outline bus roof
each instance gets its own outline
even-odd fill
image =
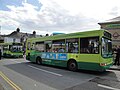
[[[53,40],[61,39],[70,38],[84,37],[86,37],[90,36],[88,37],[92,36],[90,37],[95,36],[96,36],[100,35],[98,36],[102,35],[103,32],[108,30],[93,30],[91,31],[78,32],[74,33],[66,34],[61,34],[53,36],[48,36],[42,37],[32,38],[28,39],[28,41],[37,42],[35,41],[40,41]]]

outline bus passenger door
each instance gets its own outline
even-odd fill
[[[83,69],[81,68],[91,70],[95,69],[95,70],[99,69],[99,65],[100,61],[99,58],[100,60],[100,55],[102,55],[98,52],[100,52],[99,49],[99,37],[97,36],[93,37],[90,37],[80,38],[80,55],[79,64],[79,68]]]

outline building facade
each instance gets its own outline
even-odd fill
[[[98,23],[101,27],[101,29],[104,29],[109,31],[112,35],[112,39],[113,47],[120,46],[120,17],[116,17],[116,18],[111,19],[104,22]]]
[[[16,31],[14,31],[11,33],[7,35],[0,35],[0,43],[20,43],[24,46],[23,47],[24,52],[26,48],[26,42],[27,38],[31,38],[40,37],[40,35],[36,35],[36,33],[34,30],[32,34],[27,33],[23,33],[19,31],[21,30],[18,28],[17,27]],[[1,46],[0,48],[1,50]]]
[[[8,43],[11,42],[15,42],[20,43],[20,38],[7,37],[4,37],[4,42]]]
[[[8,43],[12,42],[23,43],[25,42],[27,38],[39,37],[41,35],[36,35],[36,33],[34,30],[32,34],[27,33],[23,33],[19,31],[21,30],[18,28],[17,27],[16,31],[14,31],[11,33],[7,35],[0,35],[0,43]]]
[[[4,39],[1,35],[0,37],[0,43],[3,43],[4,41]]]

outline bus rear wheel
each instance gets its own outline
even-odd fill
[[[40,65],[41,63],[42,65],[42,60],[39,56],[38,58],[37,56],[36,63]]]
[[[68,69],[71,71],[76,71],[78,69],[77,64],[75,60],[70,60],[68,63]]]

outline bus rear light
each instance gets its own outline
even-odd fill
[[[100,63],[100,66],[106,66],[108,64],[104,63]]]

